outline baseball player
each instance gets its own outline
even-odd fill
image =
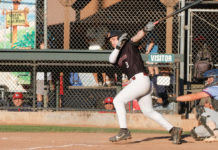
[[[114,108],[113,101],[113,97],[107,97],[106,99],[105,97],[103,104],[104,102],[104,108],[107,110],[113,110]]]
[[[208,78],[207,79],[207,85],[205,89],[204,88],[202,92],[192,93],[194,94],[189,94],[177,97],[177,101],[183,101],[181,102],[188,101],[194,101],[203,98],[211,97],[211,100],[212,106],[207,104],[208,105],[204,105],[204,107],[200,106],[197,107],[197,118],[199,122],[200,126],[194,127],[191,131],[191,136],[196,140],[203,140],[207,142],[218,141],[218,93],[218,69],[214,69],[208,71],[204,73],[204,77]]]
[[[12,101],[13,101],[14,106],[18,107],[22,106],[24,100],[23,99],[23,94],[21,92],[17,92],[15,93],[14,93]]]
[[[23,98],[23,94],[20,92],[15,92],[13,95],[12,100],[14,105],[15,106],[7,110],[10,111],[20,111],[18,112],[25,111],[31,111],[31,109],[29,105],[25,104]]]
[[[119,133],[115,136],[109,138],[109,141],[115,142],[123,140],[130,139],[131,138],[131,134],[127,127],[126,119],[126,115],[125,104],[135,99],[137,99],[142,112],[146,116],[154,120],[171,133],[172,139],[174,144],[181,144],[181,139],[182,129],[177,127],[173,127],[168,121],[164,119],[162,115],[154,110],[152,106],[151,89],[150,79],[145,72],[144,64],[138,49],[137,43],[150,31],[154,28],[154,24],[150,21],[146,26],[130,39],[127,38],[127,33],[123,33],[120,31],[115,30],[108,33],[108,39],[110,43],[114,49],[109,57],[109,62],[120,67],[123,73],[125,73],[130,81],[130,83],[121,90],[115,97],[113,102],[117,114],[120,127]]]

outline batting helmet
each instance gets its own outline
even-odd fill
[[[15,94],[14,92],[13,99],[23,99],[23,94],[20,92],[16,92]]]
[[[106,99],[105,97],[104,103],[106,104],[110,104],[111,103],[112,105],[113,101],[113,97],[107,97]]]
[[[107,36],[107,38],[108,40],[113,37],[118,36],[119,38],[122,34],[123,33],[119,30],[113,30],[109,32]]]

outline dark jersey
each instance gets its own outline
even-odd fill
[[[130,40],[126,42],[126,43],[122,48],[118,57],[116,64],[117,65],[122,68],[123,73],[124,73],[128,76],[128,80],[136,74],[142,72],[146,71],[145,70],[143,61],[137,46]]]

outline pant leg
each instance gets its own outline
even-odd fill
[[[196,133],[198,137],[207,138],[205,137],[210,137],[211,136],[207,129],[202,125],[199,126],[195,128],[194,127],[195,133]]]
[[[218,128],[218,112],[215,111],[211,109],[207,108],[204,107],[205,112],[201,114],[203,115],[202,116],[208,117],[206,118],[208,119],[215,123],[216,128]]]
[[[141,73],[142,74],[137,75],[135,80],[130,81],[130,83],[116,95],[113,102],[116,110],[119,123],[121,129],[122,128],[127,128],[126,119],[126,113],[125,104],[128,103],[128,102],[143,96],[150,92],[150,79],[146,76],[145,76]]]
[[[173,127],[162,115],[153,109],[152,102],[151,94],[150,93],[140,98],[138,102],[142,112],[143,112],[144,115],[150,118],[155,121],[160,125],[166,129],[168,131]]]

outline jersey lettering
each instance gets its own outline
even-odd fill
[[[126,53],[125,55],[124,55],[119,59],[118,64],[121,68],[122,64],[122,63],[127,57]]]
[[[126,68],[129,68],[129,66],[128,62],[125,62],[126,66]]]

